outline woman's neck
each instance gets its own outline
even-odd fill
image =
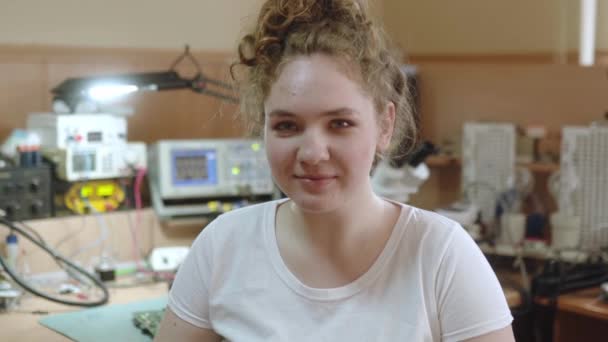
[[[400,207],[384,200],[371,193],[369,198],[359,196],[355,198],[364,199],[356,203],[345,203],[344,209],[329,213],[305,213],[292,201],[285,202],[279,207],[276,219],[276,236],[281,256],[289,269],[304,283],[312,287],[327,288],[342,286],[351,282],[363,275],[373,264],[385,247],[400,213]]]
[[[383,217],[387,217],[387,212],[391,210],[392,205],[372,193],[368,196],[359,197],[346,203],[338,209],[330,212],[322,213],[311,213],[303,211],[292,201],[287,202],[283,218],[294,235],[318,247],[332,249],[364,239],[370,234],[374,234],[375,229],[383,222]]]

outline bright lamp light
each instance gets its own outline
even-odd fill
[[[98,101],[105,101],[117,98],[124,95],[134,92],[138,91],[138,87],[134,85],[101,85],[99,86],[94,86],[88,89],[88,94],[91,99]]]
[[[91,104],[90,108],[97,107],[96,102],[104,102],[120,96],[140,91],[158,91],[184,89],[189,89],[197,93],[204,94],[235,104],[239,101],[231,84],[209,78],[204,76],[198,63],[194,57],[189,51],[190,47],[186,46],[185,52],[179,56],[168,71],[119,74],[115,75],[102,75],[67,79],[51,90],[53,97],[53,107],[56,112],[71,113],[77,111],[82,103]],[[175,69],[182,60],[190,60],[196,68],[197,72],[192,78],[182,78]]]

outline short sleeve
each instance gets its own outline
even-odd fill
[[[209,285],[211,282],[213,259],[212,261],[212,223],[205,228],[194,241],[187,256],[180,266],[177,273],[169,294],[168,303],[169,308],[179,317],[185,321],[197,327],[208,329],[212,328],[209,316]]]
[[[453,230],[444,254],[440,261],[436,285],[436,294],[439,317],[443,342],[460,341],[479,336],[508,326],[512,321],[511,313],[501,286],[493,270],[477,245],[462,227],[457,226]]]

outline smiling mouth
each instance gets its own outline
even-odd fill
[[[328,176],[322,175],[324,176],[316,175],[295,175],[294,177],[297,179],[308,180],[313,181],[317,181],[328,180],[338,178],[335,176]]]

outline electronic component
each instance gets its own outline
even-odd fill
[[[43,147],[64,149],[70,146],[91,145],[123,144],[127,142],[127,123],[126,118],[109,114],[65,114],[43,113],[33,113],[28,116],[27,125],[27,130],[36,133],[40,138]]]
[[[133,313],[133,324],[138,328],[145,334],[151,337],[155,336],[157,332],[161,322],[164,315],[164,308],[159,310],[139,311]]]
[[[106,264],[100,264],[102,265],[97,265],[94,269],[96,274],[101,281],[104,282],[115,281],[116,279],[116,271],[113,267],[112,265]]]
[[[146,144],[139,142],[131,142],[123,144],[98,145],[68,146],[64,148],[42,148],[42,154],[55,165],[56,176],[62,180],[71,181],[103,179],[129,177],[133,176],[134,169],[145,169],[147,160],[146,149]]]
[[[21,290],[15,288],[7,281],[0,278],[0,312],[10,311],[16,309],[19,303],[20,298],[23,294]]]
[[[177,216],[202,215],[229,210],[235,205],[210,204],[217,200],[228,200],[236,203],[241,200],[259,197],[269,198],[275,195],[276,189],[273,182],[261,141],[250,139],[209,139],[207,140],[161,140],[151,147],[149,155],[149,178],[153,204],[158,216],[164,218]]]
[[[595,250],[608,245],[608,171],[608,126],[592,126],[588,127],[566,126],[563,130],[562,138],[558,204],[560,210],[564,215],[573,216],[580,218],[580,248],[587,250]]]
[[[162,247],[154,248],[150,254],[149,258],[149,263],[151,267],[154,272],[175,272],[186,257],[189,251],[189,247],[181,246],[174,246],[172,247]]]
[[[73,183],[66,193],[63,197],[63,204],[71,211],[78,214],[85,214],[91,212],[106,212],[118,209],[125,199],[126,195],[120,184],[113,180],[98,180],[94,181],[80,182]]]
[[[27,168],[13,167],[0,169],[0,207],[5,213],[8,220],[17,221],[49,217],[53,215],[51,173],[50,168],[43,166]]]
[[[515,125],[508,123],[489,123],[467,122],[464,125],[462,167],[462,190],[466,197],[481,210],[481,222],[491,222],[494,218],[496,207],[496,202],[499,195],[513,187],[515,176],[515,156],[516,134]]]

